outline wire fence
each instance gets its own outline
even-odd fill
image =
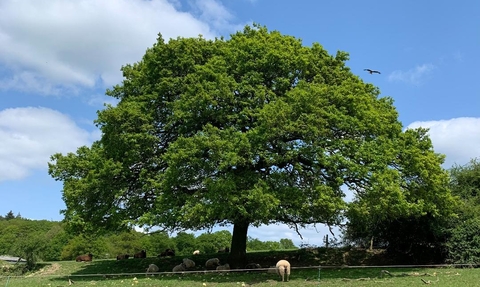
[[[270,267],[268,268],[244,269],[216,270],[198,270],[190,271],[168,272],[157,272],[115,273],[101,273],[79,274],[41,274],[19,275],[0,276],[0,279],[29,278],[34,278],[48,277],[52,278],[57,277],[61,278],[90,277],[117,277],[128,276],[151,275],[170,275],[193,274],[210,274],[214,273],[223,274],[228,272],[231,273],[239,273],[254,272],[258,273],[265,272],[276,272],[276,267]],[[324,266],[320,265],[316,266],[292,267],[291,270],[314,270],[318,269],[320,274],[320,269],[369,269],[406,268],[404,269],[413,268],[478,268],[480,264],[424,264],[422,265],[377,265],[373,266],[355,265],[357,266],[343,265],[339,266],[335,265]]]

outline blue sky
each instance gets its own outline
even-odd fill
[[[121,81],[120,66],[140,60],[147,47],[152,46],[159,32],[167,39],[179,36],[189,37],[201,34],[208,38],[227,36],[247,24],[255,22],[303,40],[305,46],[317,41],[333,55],[338,50],[349,52],[350,58],[347,64],[355,74],[379,87],[383,96],[392,96],[404,127],[428,127],[436,151],[447,156],[444,167],[448,168],[454,164],[465,164],[472,158],[480,156],[480,83],[476,69],[480,64],[480,40],[478,36],[480,1],[369,1],[304,1],[268,0],[190,0],[186,1],[170,0],[68,0],[1,0],[0,5],[0,214],[4,215],[10,210],[32,219],[62,220],[59,209],[65,208],[61,196],[62,184],[51,179],[47,172],[47,163],[51,154],[75,151],[80,145],[89,145],[101,136],[93,124],[97,110],[102,109],[104,102],[115,103],[104,95],[105,90]],[[295,232],[282,225],[250,229],[250,235],[265,240],[291,238],[297,245],[302,242]],[[312,227],[302,231],[305,243],[319,245],[326,228],[319,226],[317,231]],[[381,75],[368,75],[363,68],[371,68],[381,71]]]

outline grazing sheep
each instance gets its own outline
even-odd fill
[[[157,272],[159,271],[159,267],[158,266],[154,264],[150,264],[146,271],[147,273],[152,272]]]
[[[205,264],[205,266],[207,270],[211,270],[216,269],[216,267],[220,265],[220,260],[217,258],[213,258],[208,260],[207,260]]]
[[[226,264],[218,266],[217,266],[216,270],[219,271],[223,271],[230,270],[230,267],[228,263],[226,263]]]
[[[218,253],[229,253],[230,249],[229,251],[229,247],[225,247],[225,248],[220,249],[219,248]]]
[[[246,265],[245,268],[246,269],[256,269],[261,268],[261,265],[256,263],[250,263]]]
[[[130,255],[128,254],[122,254],[120,255],[119,255],[115,258],[118,260],[129,259]]]
[[[76,262],[88,262],[92,261],[93,257],[94,256],[90,253],[91,254],[81,255],[76,257]]]
[[[139,252],[134,254],[134,258],[146,258],[146,252],[147,251],[143,250]]]
[[[194,268],[195,266],[195,262],[193,260],[186,258],[183,259],[183,264],[185,268],[185,269],[189,270]]]
[[[172,272],[177,272],[186,271],[185,266],[182,264],[184,263],[177,265],[173,268]]]
[[[193,253],[193,255],[199,255],[200,253],[200,251],[199,250],[195,250]]]
[[[287,275],[286,278],[287,279],[286,281],[289,281],[289,278],[291,266],[289,262],[285,260],[281,260],[277,262],[276,266],[278,274],[282,277],[282,282],[286,280],[284,280],[285,278],[285,274]]]

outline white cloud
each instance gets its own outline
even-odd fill
[[[33,169],[46,169],[50,156],[58,152],[63,153],[75,151],[79,146],[86,145],[92,142],[92,134],[78,127],[72,119],[65,115],[57,111],[51,109],[39,107],[26,107],[24,108],[13,108],[0,111],[0,181],[11,180],[18,180],[26,177]]]
[[[9,0],[1,0],[0,5],[0,67],[6,68],[12,75],[6,78],[0,78],[0,89],[10,89],[29,90],[46,94],[59,94],[66,88],[70,90],[72,86],[93,87],[100,82],[108,86],[119,83],[121,79],[120,69],[122,65],[139,61],[147,48],[153,45],[160,31],[166,40],[180,36],[195,37],[201,34],[207,38],[212,38],[217,34],[211,27],[229,27],[233,16],[218,2],[213,0],[198,1],[196,5],[201,12],[201,19],[196,19],[191,13],[178,11],[179,3],[165,0],[100,0],[25,0],[21,1]]]
[[[449,168],[454,164],[464,165],[470,161],[470,159],[480,157],[480,118],[464,117],[446,120],[415,122],[411,123],[407,128],[419,128],[417,127],[429,128],[429,135],[433,143],[435,151],[446,155],[446,160],[444,164],[444,168]]]
[[[232,24],[234,17],[219,1],[215,0],[198,0],[189,3],[193,9],[193,13],[198,14],[200,20],[204,21],[211,24],[214,29],[218,31],[225,31],[229,32],[242,28],[238,25]]]
[[[91,106],[103,108],[105,104],[115,106],[118,104],[119,100],[115,98],[105,95],[100,94],[96,94],[91,96],[90,97],[87,101],[87,104]]]
[[[431,64],[423,64],[416,67],[407,71],[403,71],[399,70],[394,71],[388,76],[388,80],[392,82],[402,82],[415,85],[420,85],[424,80],[435,68],[435,66]]]

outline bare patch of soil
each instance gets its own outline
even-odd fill
[[[49,275],[54,274],[58,271],[59,271],[61,267],[60,264],[56,263],[53,263],[53,264],[46,266],[38,271],[28,275],[28,276],[45,275]]]

